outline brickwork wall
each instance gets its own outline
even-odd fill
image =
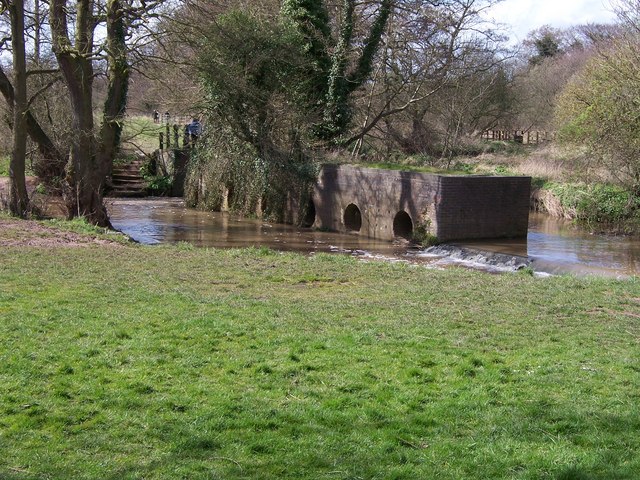
[[[436,214],[437,232],[436,236],[442,241],[460,239],[518,237],[526,235],[528,227],[529,202],[531,181],[529,177],[491,177],[469,176],[440,176],[438,193],[435,210]]]
[[[361,234],[374,238],[388,240],[393,238],[393,220],[396,214],[401,211],[408,213],[414,223],[427,208],[434,203],[438,182],[436,176],[396,171],[327,165],[322,168],[314,193],[313,199],[316,210],[316,227],[339,231],[346,231],[343,219],[345,210],[349,204],[354,204],[360,209],[362,221]]]
[[[446,176],[346,166],[327,165],[322,168],[313,196],[316,213],[315,227],[345,232],[344,213],[349,204],[355,204],[360,210],[362,222],[360,234],[383,240],[394,239],[393,220],[398,212],[403,211],[409,214],[415,226],[426,218],[429,222],[431,233],[442,241],[478,238],[490,238],[526,236],[528,223],[528,212],[530,185],[530,177],[502,177]]]

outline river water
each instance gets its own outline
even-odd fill
[[[446,268],[452,265],[459,265],[491,271],[510,270],[530,264],[536,272],[553,274],[568,273],[617,277],[621,278],[640,274],[640,238],[593,235],[574,227],[571,223],[539,214],[531,214],[527,239],[462,242],[426,251],[401,242],[378,241],[357,235],[322,232],[238,217],[220,212],[204,212],[186,208],[182,200],[177,198],[149,198],[145,199],[110,199],[108,205],[111,221],[114,227],[141,243],[150,244],[186,242],[196,245],[223,248],[265,246],[273,249],[306,253],[325,252],[346,253],[368,259],[377,258],[428,265],[437,268]]]

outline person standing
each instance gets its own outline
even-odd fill
[[[193,117],[192,121],[187,127],[191,142],[194,143],[196,142],[201,133],[201,125],[198,119]]]

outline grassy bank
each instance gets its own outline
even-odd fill
[[[631,234],[640,234],[640,198],[624,189],[613,185],[601,184],[569,183],[559,183],[540,180],[533,193],[533,198],[537,209],[548,213],[556,217],[575,220],[577,224],[592,231]]]
[[[507,478],[530,479],[632,479],[640,469],[640,415],[637,410],[640,370],[638,357],[640,286],[637,281],[581,280],[570,278],[537,279],[523,274],[496,276],[461,270],[435,271],[398,264],[362,263],[345,256],[319,255],[311,258],[262,250],[203,250],[186,247],[88,246],[69,248],[0,247],[0,478],[7,479],[291,479],[418,479]],[[0,241],[10,234],[0,227]]]

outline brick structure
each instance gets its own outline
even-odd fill
[[[377,239],[390,240],[397,236],[409,238],[418,228],[443,241],[487,238],[520,237],[527,235],[531,177],[467,176],[439,175],[333,165],[324,165],[321,171],[312,198],[315,217],[311,216],[307,226],[345,232],[351,231]]]

